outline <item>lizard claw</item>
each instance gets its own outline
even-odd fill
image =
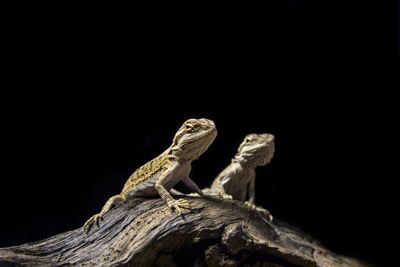
[[[173,211],[177,211],[180,215],[182,212],[177,202],[177,201],[174,200],[174,201],[169,202],[168,204],[169,208]]]
[[[256,208],[256,205],[255,207],[254,203],[247,201],[246,200],[245,204],[247,207],[253,210],[257,209]]]
[[[221,197],[224,199],[232,200],[233,199],[232,195],[226,194],[220,194],[220,198]]]
[[[191,209],[191,206],[190,202],[184,199],[178,199],[177,202],[179,206],[179,207],[187,209]]]
[[[245,205],[252,210],[254,210],[260,213],[263,217],[268,219],[271,222],[273,220],[273,216],[271,214],[268,210],[261,207],[257,207],[254,203],[247,201],[246,200]]]
[[[259,212],[271,222],[272,222],[273,218],[272,214],[267,210],[262,208],[257,208],[255,209]]]
[[[100,214],[96,214],[94,215],[85,222],[84,226],[84,230],[87,234],[89,232],[95,222],[98,227],[99,227],[99,221],[102,220],[102,215]]]
[[[191,207],[190,203],[188,201],[183,199],[178,199],[180,200],[174,200],[168,203],[168,205],[172,210],[176,210],[179,214],[182,214],[182,212],[181,208],[188,209],[192,208]]]
[[[267,218],[271,223],[273,219],[273,218],[272,214],[266,209],[262,208],[263,207],[258,207],[254,206],[254,210],[255,210],[260,213],[263,217]]]

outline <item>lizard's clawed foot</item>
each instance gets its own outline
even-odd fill
[[[253,210],[257,209],[256,208],[255,204],[253,202],[247,201],[246,200],[245,204],[247,207]]]
[[[87,234],[89,232],[93,225],[94,224],[96,224],[99,228],[99,221],[102,220],[102,215],[100,214],[96,214],[94,215],[85,222],[84,226],[84,230]]]
[[[99,221],[103,219],[103,215],[107,213],[110,210],[124,201],[125,201],[125,196],[120,194],[110,198],[106,203],[99,214],[96,214],[92,216],[89,220],[87,220],[84,226],[84,229],[87,234],[90,230],[93,224],[96,223],[99,228]]]
[[[271,222],[272,222],[273,218],[272,214],[267,210],[262,208],[257,207],[256,210],[259,212],[266,218]]]
[[[273,216],[271,214],[268,210],[261,207],[257,207],[254,203],[247,201],[246,200],[245,204],[247,207],[258,212],[264,217],[271,221],[273,220]]]
[[[182,212],[181,208],[186,209],[191,209],[191,205],[190,204],[187,200],[181,199],[177,200],[174,200],[168,203],[168,205],[171,209],[176,211],[180,214],[182,214]]]

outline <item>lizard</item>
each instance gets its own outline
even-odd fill
[[[171,210],[176,211],[182,214],[181,208],[190,208],[189,203],[183,199],[175,200],[170,193],[173,189],[172,187],[181,181],[192,191],[197,193],[202,196],[207,197],[189,176],[191,169],[191,163],[202,155],[212,143],[217,135],[217,131],[213,120],[203,118],[199,119],[190,119],[186,120],[176,133],[170,146],[165,151],[155,158],[137,169],[127,180],[121,192],[108,200],[99,213],[94,215],[85,222],[84,231],[87,233],[95,222],[99,227],[99,221],[109,210],[130,198],[137,197],[159,196],[168,206]]]
[[[240,145],[236,154],[229,165],[216,177],[212,184],[210,189],[202,191],[216,193],[221,197],[228,199],[234,199],[244,202],[248,207],[268,214],[269,219],[272,220],[272,217],[267,210],[255,206],[255,182],[256,174],[255,169],[259,166],[264,166],[270,162],[273,156],[275,150],[274,137],[272,134],[256,134],[248,134]]]

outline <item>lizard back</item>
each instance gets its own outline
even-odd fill
[[[149,178],[157,173],[161,170],[167,168],[170,163],[168,156],[169,149],[168,149],[155,158],[151,160],[137,169],[128,179],[123,188],[122,192],[124,192],[128,189],[133,188],[143,181],[147,180]]]

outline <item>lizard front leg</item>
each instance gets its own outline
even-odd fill
[[[158,192],[160,196],[163,200],[168,206],[170,208],[179,212],[179,214],[183,214],[181,208],[190,208],[190,204],[183,200],[175,200],[164,186],[169,180],[169,179],[173,178],[172,176],[179,167],[179,163],[178,162],[174,162],[168,169],[163,172],[157,181],[155,185],[155,188]]]
[[[248,185],[248,190],[247,190],[249,198],[249,200],[244,203],[249,207],[249,208],[254,209],[256,208],[255,203],[255,177],[253,177],[250,181]]]
[[[226,193],[225,189],[222,184],[221,179],[218,179],[213,185],[213,189],[216,191],[218,195],[224,199],[233,199],[232,195]]]
[[[266,217],[269,221],[271,221],[273,220],[273,216],[271,214],[268,210],[261,207],[257,207],[255,204],[255,177],[253,177],[250,181],[248,186],[248,190],[249,200],[244,203],[249,207],[249,208],[257,211],[262,214],[262,216]]]

